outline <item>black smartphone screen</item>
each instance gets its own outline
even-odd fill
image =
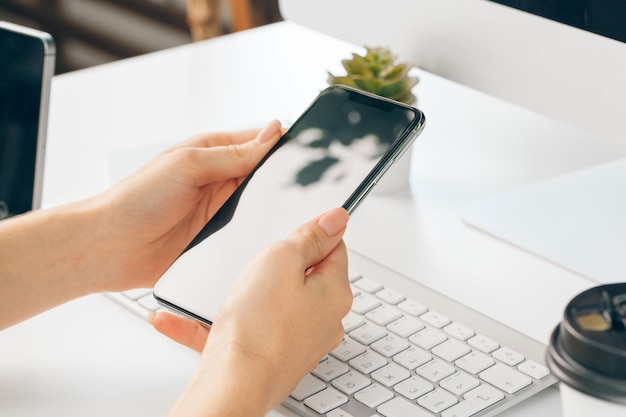
[[[47,45],[40,37],[11,30],[0,25],[0,218],[23,213],[32,209],[34,204],[37,171],[37,161],[42,123],[42,101],[46,70],[45,66],[48,55]]]
[[[334,207],[343,206],[352,212],[383,171],[415,138],[421,129],[424,119],[420,110],[341,87],[331,87],[323,91],[273,148],[266,157],[209,222],[161,279],[155,289],[155,296],[162,302],[209,323],[214,311],[234,280],[258,252],[269,243],[283,238],[299,225]]]

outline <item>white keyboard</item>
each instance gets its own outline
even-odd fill
[[[282,404],[297,414],[307,417],[433,417],[490,417],[554,384],[556,380],[549,372],[544,363],[545,346],[522,334],[357,254],[350,251],[351,270],[350,277],[354,298],[352,310],[343,320],[345,338],[339,346],[321,359],[317,368],[303,379]],[[146,320],[150,312],[163,308],[154,300],[150,288],[109,295]]]

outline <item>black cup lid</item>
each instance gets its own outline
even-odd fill
[[[547,363],[555,376],[571,387],[595,397],[626,405],[626,282],[595,287],[581,293],[572,299],[565,309],[563,320],[553,331],[547,355]]]

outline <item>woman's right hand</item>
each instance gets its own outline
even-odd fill
[[[282,241],[274,243],[261,252],[239,278],[218,312],[208,338],[208,329],[161,313],[154,316],[153,323],[158,330],[196,349],[205,341],[200,368],[171,415],[189,416],[226,415],[262,416],[286,397],[306,374],[315,368],[320,358],[339,344],[344,334],[341,320],[348,312],[352,302],[352,295],[348,281],[347,252],[342,238],[349,216],[343,208],[336,208],[303,225]],[[241,401],[241,393],[245,391],[245,401]]]

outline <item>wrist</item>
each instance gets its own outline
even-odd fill
[[[91,259],[95,256],[107,256],[100,253],[98,247],[98,239],[91,226],[93,217],[97,217],[90,204],[76,203],[34,212],[4,221],[0,228],[0,245],[3,249],[0,255],[0,280],[3,290],[0,296],[0,315],[3,325],[10,325],[75,298],[94,292],[100,291],[103,286],[98,276],[94,274]]]
[[[274,369],[268,361],[254,354],[235,344],[231,344],[224,346],[208,346],[204,351],[200,366],[192,381],[169,417],[183,416],[188,417],[211,416],[248,417],[263,416],[282,399],[275,393],[276,380],[274,376]]]

